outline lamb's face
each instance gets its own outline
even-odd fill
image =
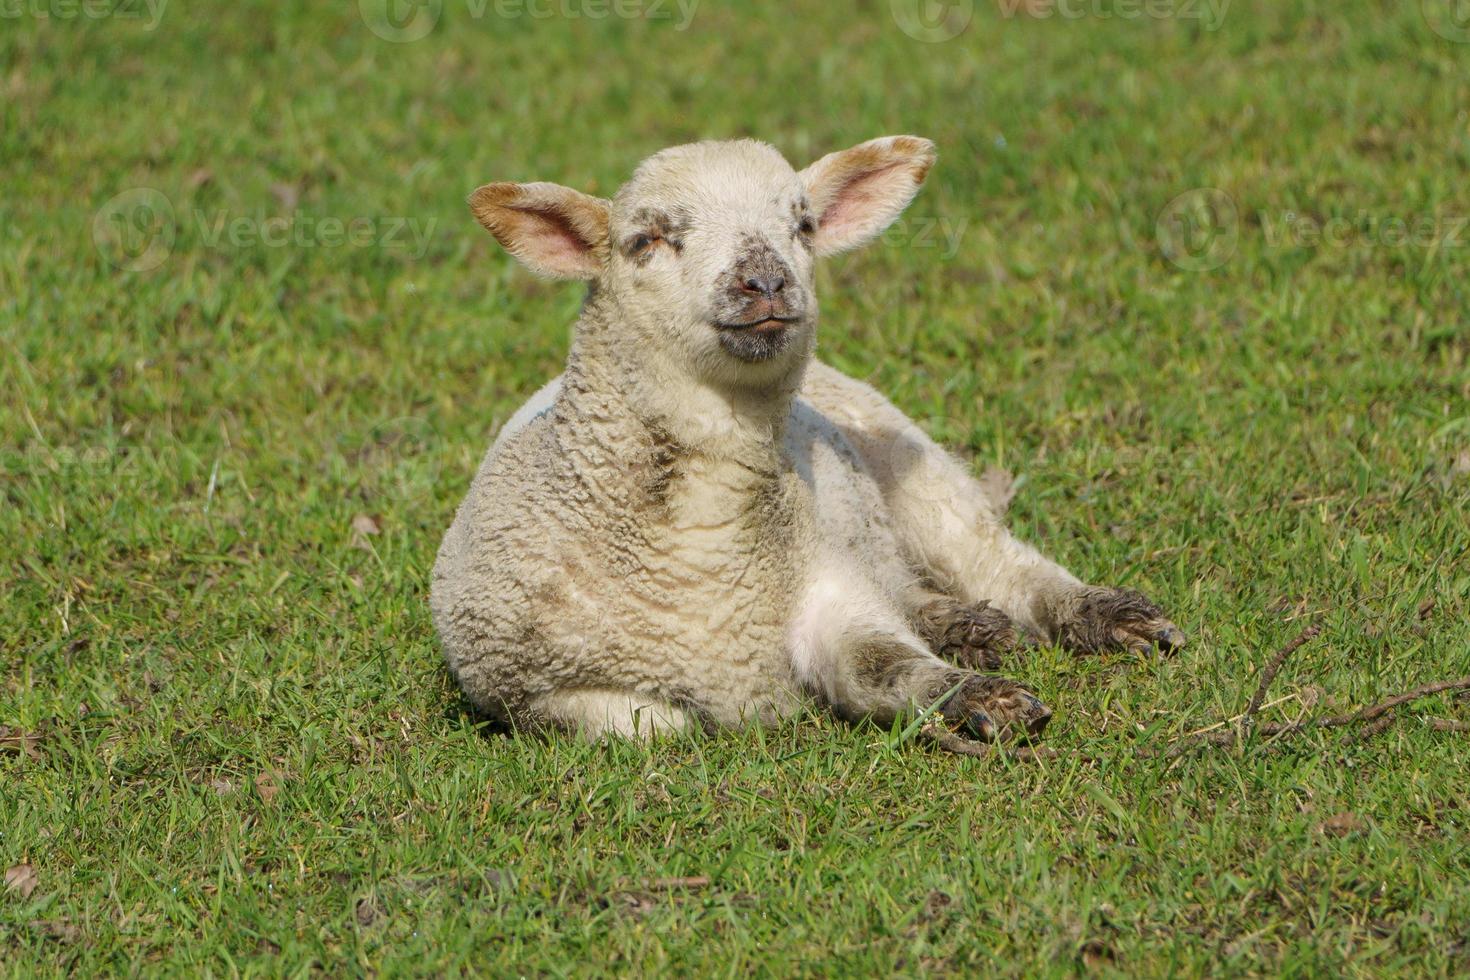
[[[881,233],[912,199],[934,160],[933,144],[915,136],[876,139],[823,157],[798,173],[770,146],[750,140],[691,144],[662,151],[644,162],[611,202],[548,183],[496,183],[478,188],[469,200],[475,215],[511,253],[539,274],[594,281],[613,304],[610,340],[708,381],[758,387],[790,375],[790,369],[808,357],[814,345],[816,312],[813,278],[815,259],[862,245]]]
[[[806,190],[798,174],[772,147],[751,141],[694,144],[663,151],[645,162],[613,201],[610,219],[610,253],[605,283],[641,322],[656,324],[672,353],[681,353],[693,364],[721,376],[740,371],[740,367],[806,356],[812,346],[817,311],[813,285],[815,220]]]

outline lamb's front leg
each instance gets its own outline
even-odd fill
[[[1003,503],[970,475],[968,469],[875,391],[826,368],[815,375],[813,394],[855,447],[879,485],[904,553],[935,585],[967,604],[987,603],[1027,631],[1082,653],[1115,649],[1177,648],[1185,644],[1184,634],[1149,600],[1136,591],[1088,585],[1029,545],[1016,539],[1002,523]]]
[[[949,552],[937,555],[955,591],[971,599],[984,598],[1040,635],[1065,648],[1086,654],[1123,649],[1144,652],[1154,647],[1171,651],[1185,645],[1185,636],[1150,599],[1135,590],[1085,584],[1061,566],[1015,537],[998,521],[979,513],[967,533],[953,535]],[[967,489],[956,485],[957,494]]]
[[[879,485],[904,554],[935,586],[966,604],[987,603],[1024,629],[1078,651],[1182,646],[1184,636],[1150,601],[1133,591],[1086,585],[1056,563],[1012,536],[1001,521],[1005,503],[974,479],[965,467],[873,388],[820,363],[811,364],[802,392],[843,432]]]
[[[1038,735],[1050,720],[1051,710],[1015,680],[958,668],[936,657],[912,631],[895,605],[872,585],[837,565],[819,574],[806,591],[790,639],[795,674],[804,687],[827,702],[839,716],[851,721],[870,719],[885,726],[903,714],[935,707],[952,726],[989,741],[1008,730]]]

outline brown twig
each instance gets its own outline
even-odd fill
[[[1007,747],[988,742],[979,742],[964,738],[948,730],[941,721],[931,720],[921,727],[919,734],[923,738],[932,742],[944,751],[960,755],[988,758],[997,755],[1006,755],[1018,761],[1032,762],[1042,758],[1054,758],[1060,756],[1057,750],[1043,746],[1023,745]]]
[[[1364,741],[1385,731],[1395,723],[1396,717],[1392,711],[1363,726],[1349,735],[1347,741],[1352,742]]]
[[[1470,723],[1447,719],[1435,718],[1425,719],[1430,728],[1438,731],[1453,732],[1470,733]]]
[[[663,877],[645,880],[642,885],[647,889],[656,890],[700,889],[711,886],[712,880],[709,876],[701,875],[683,876]]]
[[[1282,666],[1290,656],[1321,632],[1321,623],[1313,623],[1282,647],[1262,671],[1257,687],[1239,723],[1239,735],[1243,738],[1251,726],[1264,701],[1270,686]]]
[[[1309,728],[1328,728],[1339,727],[1371,721],[1404,704],[1446,691],[1470,689],[1470,676],[1454,680],[1428,683],[1401,694],[1394,695],[1380,702],[1347,714],[1306,720],[1301,722],[1260,726],[1261,733],[1268,736],[1288,734]]]
[[[1260,725],[1256,730],[1263,736],[1272,738],[1296,734],[1318,728],[1334,728],[1366,723],[1373,723],[1356,734],[1356,739],[1362,740],[1387,730],[1398,717],[1392,713],[1396,707],[1445,691],[1470,689],[1470,676],[1454,680],[1428,683],[1347,714],[1308,719],[1297,722]],[[1203,737],[1194,737],[1176,740],[1165,755],[1171,757],[1180,754],[1199,744],[1232,745],[1241,739],[1237,731],[1205,732]],[[1470,726],[1453,721],[1442,726],[1433,723],[1442,719],[1433,719],[1430,726],[1442,731],[1470,731]]]

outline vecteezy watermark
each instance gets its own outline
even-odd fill
[[[29,18],[39,20],[55,20],[59,21],[116,19],[121,20],[146,20],[143,30],[151,31],[156,28],[166,9],[168,0],[0,0],[0,20]]]
[[[1025,481],[1024,477],[1018,478],[993,463],[985,465],[977,477],[974,470],[977,459],[993,458],[992,452],[977,445],[975,419],[942,411],[921,412],[911,417],[916,426],[898,426],[874,433],[876,451],[866,456],[880,480],[905,487],[905,492],[920,504],[932,504],[944,512],[952,512],[955,505],[955,456],[960,457],[963,467],[976,477],[983,493],[997,513],[1004,515],[1015,492]]]
[[[890,12],[895,22],[904,33],[916,40],[927,43],[937,43],[950,40],[960,35],[969,26],[974,14],[974,0],[890,0]]]
[[[117,467],[121,455],[116,447],[100,445],[77,446],[73,445],[50,445],[33,442],[19,449],[7,447],[0,450],[0,471],[32,475],[40,473],[65,474],[89,474],[110,472]]]
[[[700,0],[451,0],[462,7],[470,19],[477,21],[492,17],[501,20],[526,18],[536,20],[565,19],[674,21],[674,30],[682,32],[688,28],[697,12]],[[364,24],[378,37],[394,43],[406,43],[422,39],[431,33],[443,15],[447,0],[358,0],[359,12]]]
[[[1381,216],[1360,210],[1356,214],[1319,218],[1290,211],[1282,213],[1259,212],[1258,217],[1266,245],[1271,248],[1347,248],[1360,245],[1369,247],[1434,249],[1463,248],[1470,244],[1470,216],[1453,216],[1426,214],[1406,216]]]
[[[941,249],[940,258],[947,261],[959,253],[960,244],[968,226],[968,218],[953,219],[947,218],[913,218],[901,217],[886,229],[880,238],[886,246],[919,249]]]
[[[1357,247],[1398,249],[1413,248],[1433,252],[1470,247],[1470,215],[1448,215],[1440,213],[1382,214],[1361,209],[1353,213],[1319,217],[1294,211],[1257,210],[1251,226],[1259,227],[1265,249],[1345,249]],[[1179,269],[1194,272],[1210,271],[1224,265],[1235,253],[1241,233],[1240,213],[1232,197],[1217,188],[1198,188],[1176,196],[1163,207],[1156,222],[1156,240],[1164,257]]]
[[[181,216],[167,196],[152,188],[131,188],[106,201],[93,216],[92,241],[106,263],[124,271],[143,272],[159,267],[175,251],[182,227],[191,227],[196,241],[206,248],[374,248],[403,250],[414,260],[424,257],[438,220],[406,216],[321,216],[297,209],[286,214],[263,217],[234,215],[226,209],[209,212],[195,208]]]
[[[237,248],[337,248],[341,247],[403,249],[415,260],[423,257],[437,221],[433,217],[421,222],[419,218],[402,216],[341,218],[315,215],[299,210],[262,219],[232,215],[227,211],[205,212],[195,209],[192,214],[198,228],[200,240],[208,248],[219,248],[222,244]]]
[[[1200,20],[1205,31],[1212,32],[1219,28],[1227,13],[1232,0],[995,0],[1003,18],[1010,19],[1020,16],[1037,19],[1081,20],[1085,19],[1106,20]]]
[[[355,437],[341,445],[342,458],[356,477],[364,491],[378,498],[410,501],[425,498],[433,493],[441,471],[441,459],[435,452],[444,443],[429,420],[413,416],[405,416],[373,422]]]
[[[1000,16],[1007,20],[1022,18],[1038,20],[1163,20],[1168,19],[1201,21],[1205,30],[1212,32],[1219,28],[1227,13],[1232,0],[993,0]],[[900,29],[914,39],[929,43],[936,43],[953,39],[966,30],[975,14],[975,0],[890,0],[891,15]]]
[[[1158,216],[1155,226],[1156,239],[1164,256],[1177,267],[1192,272],[1209,271],[1219,267],[1229,260],[1236,250],[1239,236],[1239,215],[1233,199],[1218,188],[1198,188],[1179,195],[1167,203]]]
[[[92,225],[93,242],[99,253],[107,263],[125,271],[138,272],[151,270],[162,264],[172,252],[177,236],[177,222],[172,204],[167,197],[155,189],[139,187],[123,191],[109,200],[95,212]]]
[[[1470,0],[1421,0],[1420,6],[1422,15],[1429,26],[1435,33],[1448,40],[1457,43],[1470,43]]]
[[[427,36],[438,22],[442,14],[443,0],[358,0],[359,14],[364,23],[374,34],[385,40],[398,43],[412,42]]]

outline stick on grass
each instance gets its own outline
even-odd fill
[[[1262,671],[1257,687],[1247,706],[1246,710],[1240,721],[1239,734],[1243,738],[1251,726],[1264,701],[1270,686],[1282,666],[1290,656],[1321,632],[1321,624],[1315,622],[1282,647]]]

